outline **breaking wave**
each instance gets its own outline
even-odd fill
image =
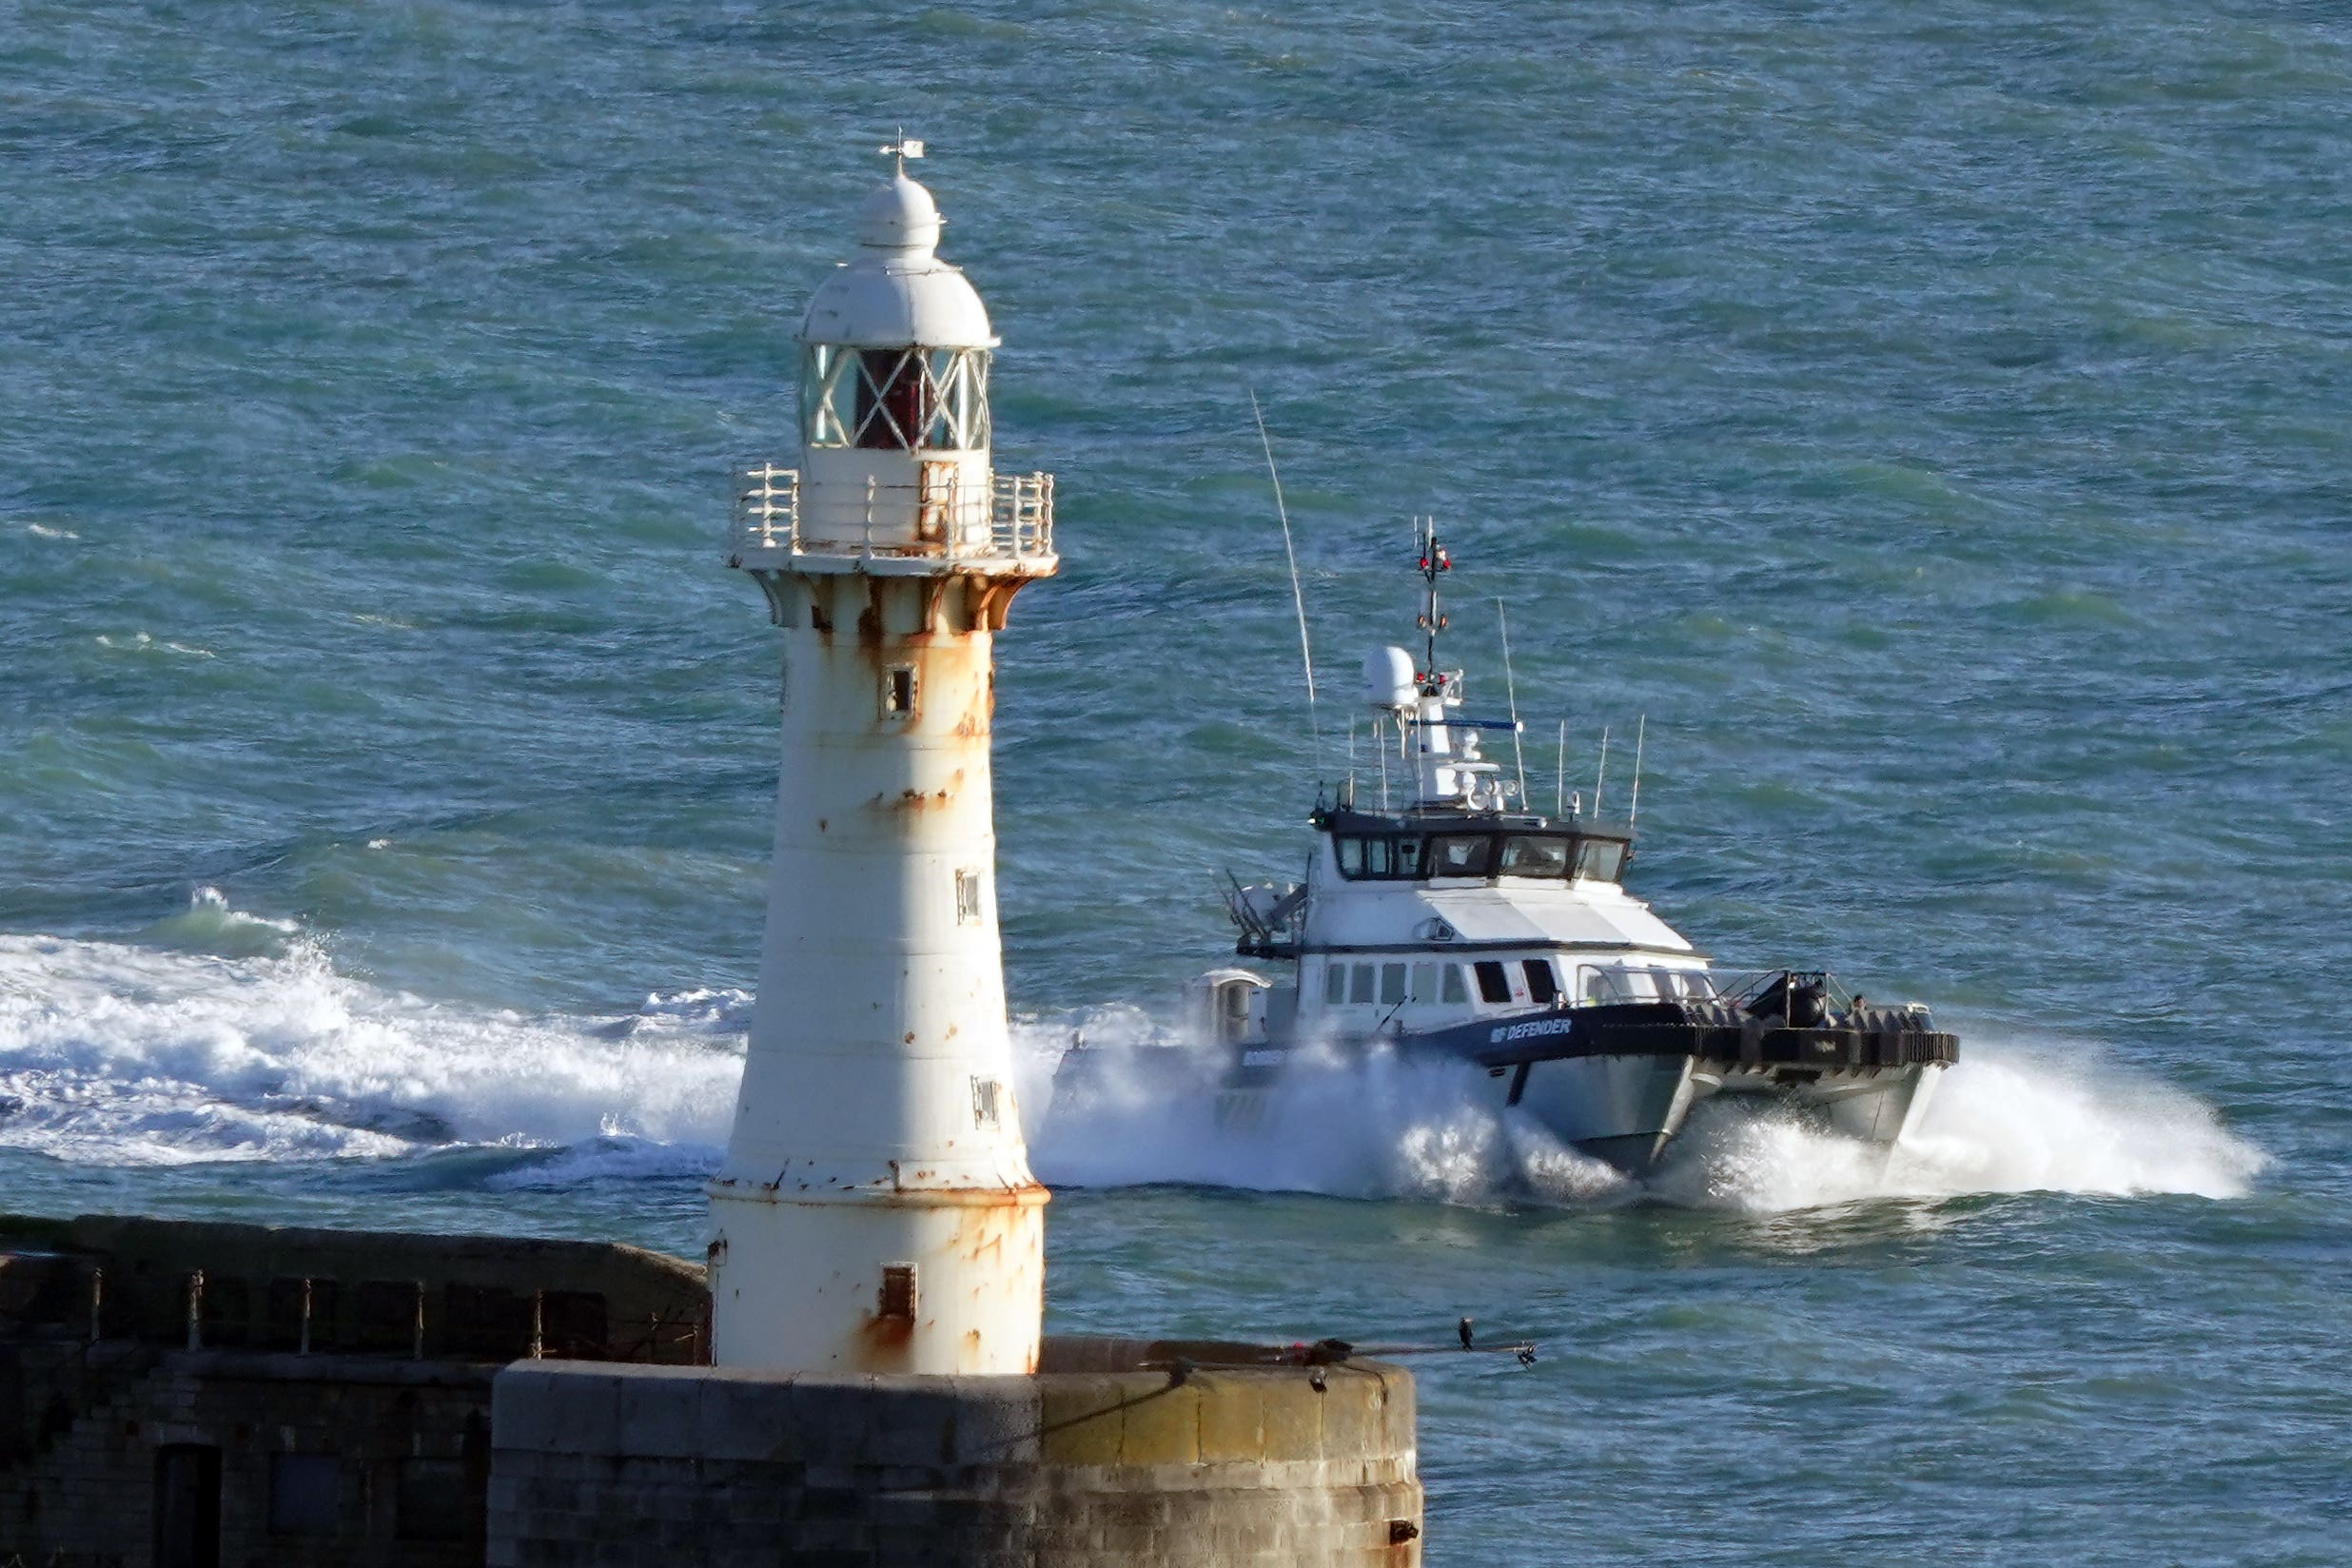
[[[596,1164],[713,1163],[732,1111],[747,998],[731,991],[650,996],[637,1012],[598,1018],[522,1015],[443,1006],[338,975],[320,949],[290,924],[240,914],[209,890],[148,937],[207,951],[176,951],[35,936],[0,935],[0,1143],[77,1163],[123,1165],[402,1155],[461,1144],[572,1149],[580,1175]]]

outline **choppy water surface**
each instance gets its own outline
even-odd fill
[[[749,1010],[774,742],[764,617],[715,559],[731,461],[789,453],[791,335],[894,125],[929,137],[950,239],[997,316],[1000,464],[1059,473],[1064,576],[1023,596],[1001,653],[998,765],[1008,955],[1037,1165],[1052,1183],[1050,1312],[1057,1326],[1434,1342],[1464,1312],[1545,1359],[1432,1358],[1421,1373],[1433,1562],[2339,1563],[2352,1536],[2352,1175],[2337,1049],[2352,991],[2345,814],[2352,484],[2352,18],[2327,5],[2178,11],[2117,0],[2057,18],[2031,7],[1009,7],[874,15],[700,5],[12,6],[0,14],[0,1189],[6,1205],[615,1236],[692,1251]],[[1520,703],[1589,779],[1599,730],[1649,723],[1637,891],[1733,966],[1799,958],[1935,1007],[1969,1042],[1927,1127],[1889,1162],[1772,1118],[1711,1117],[1655,1182],[1632,1187],[1430,1072],[1302,1076],[1250,1138],[1115,1073],[1089,1104],[1051,1103],[1048,1068],[1064,1040],[1147,1035],[1225,939],[1209,875],[1292,865],[1313,780],[1280,557],[1246,407],[1254,386],[1276,434],[1326,667],[1407,631],[1406,518],[1435,511],[1455,543],[1460,654],[1494,672],[1493,594],[1509,597]]]

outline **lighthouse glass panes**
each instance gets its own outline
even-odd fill
[[[970,451],[990,443],[987,391],[990,354],[987,350],[910,347],[862,348],[813,343],[806,351],[803,382],[803,428],[808,446],[895,450]]]

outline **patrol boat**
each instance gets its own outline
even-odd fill
[[[1935,1029],[1925,1006],[1866,1003],[1823,971],[1791,969],[1727,976],[1621,885],[1634,854],[1632,823],[1585,814],[1580,796],[1548,816],[1527,811],[1521,787],[1480,753],[1482,730],[1519,731],[1518,718],[1475,718],[1466,712],[1463,672],[1439,667],[1440,582],[1453,565],[1432,523],[1420,530],[1423,659],[1392,645],[1368,656],[1362,667],[1377,745],[1394,748],[1409,798],[1397,810],[1362,804],[1351,780],[1309,818],[1318,834],[1303,884],[1228,885],[1239,956],[1291,966],[1279,982],[1240,967],[1210,970],[1191,986],[1194,1029],[1231,1056],[1224,1082],[1228,1107],[1246,1107],[1303,1052],[1453,1059],[1483,1068],[1497,1104],[1531,1117],[1558,1139],[1638,1177],[1659,1160],[1696,1102],[1716,1095],[1772,1096],[1808,1110],[1835,1132],[1891,1147],[1919,1123],[1941,1069],[1957,1060],[1956,1037]]]

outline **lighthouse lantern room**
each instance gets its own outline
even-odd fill
[[[714,1356],[718,1364],[790,1369],[931,1373],[1033,1372],[1041,1330],[1043,1190],[1029,1171],[1014,1102],[996,911],[990,766],[993,637],[1018,587],[1054,571],[1050,475],[999,476],[991,470],[988,372],[996,339],[970,282],[934,254],[942,221],[930,193],[904,171],[922,147],[904,139],[885,148],[893,171],[859,210],[856,252],[813,297],[801,334],[799,465],[749,470],[728,559],[760,582],[780,633],[783,749],[758,993],[730,1146],[710,1190]]]

